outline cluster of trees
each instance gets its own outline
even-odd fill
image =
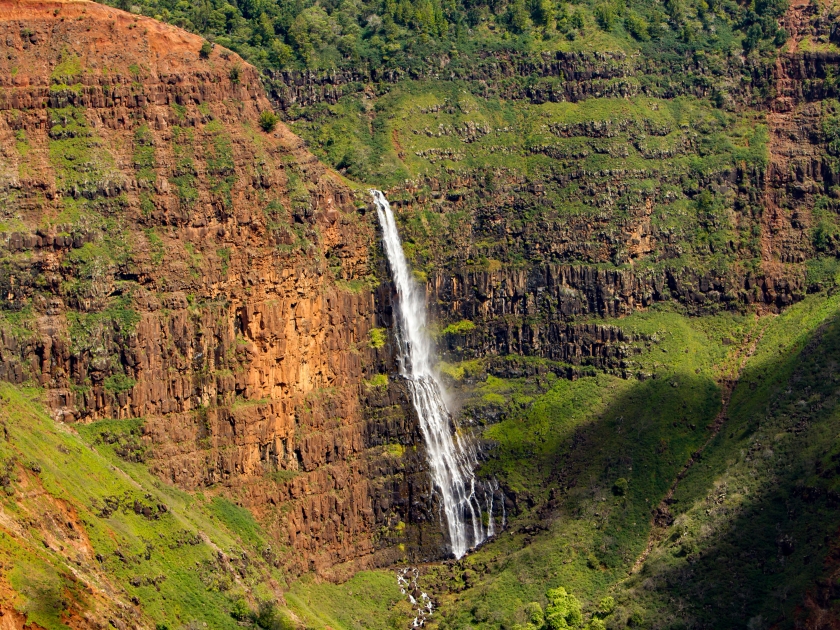
[[[761,46],[777,48],[785,43],[788,34],[777,23],[787,10],[788,0],[755,0],[750,4],[737,3],[731,0],[700,0],[690,3],[679,0],[665,0],[660,3],[635,3],[631,6],[624,0],[608,0],[595,5],[594,14],[598,26],[605,31],[614,31],[621,27],[637,41],[658,40],[672,34],[682,43],[708,47],[719,41],[719,37],[712,35],[713,30],[730,30],[742,35],[742,44],[745,51],[749,52]]]
[[[782,45],[788,35],[778,26],[778,18],[784,13],[788,0],[753,0],[748,5],[731,0],[595,0],[483,0],[108,0],[121,8],[146,14],[201,34],[237,52],[259,67],[316,69],[352,67],[362,63],[372,68],[406,64],[408,58],[424,60],[435,52],[466,51],[507,40],[507,46],[527,45],[528,37],[575,39],[588,22],[620,36],[625,35],[659,48],[667,48],[674,41],[691,44],[693,40],[712,39],[699,37],[698,23],[706,27],[719,23],[739,37],[746,51]],[[492,33],[474,31],[483,22],[493,26]]]
[[[281,0],[107,0],[122,9],[141,13],[203,35],[223,46],[234,50],[259,67],[277,69],[295,67],[324,68],[348,66],[362,61],[373,66],[383,65],[389,55],[409,47],[414,42],[440,44],[462,34],[466,28],[466,11],[451,0],[378,0],[367,2],[359,0]]]
[[[568,629],[591,630],[606,630],[605,620],[616,611],[616,603],[614,598],[608,596],[601,600],[597,607],[586,620],[580,600],[562,587],[547,590],[546,597],[548,603],[544,610],[540,602],[531,602],[525,606],[524,611],[527,622],[516,626],[514,630],[563,630]],[[632,617],[634,625],[640,625],[641,619],[637,613]]]
[[[544,38],[549,38],[555,33],[567,35],[569,39],[574,39],[579,31],[585,27],[584,13],[582,8],[572,8],[565,2],[557,2],[553,0],[532,0],[528,3],[524,0],[512,0],[509,4],[504,18],[504,22],[509,30],[516,34],[535,32]]]

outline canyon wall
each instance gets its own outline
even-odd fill
[[[804,36],[827,41],[836,37],[828,13],[800,5],[786,17],[792,41],[775,63],[762,67],[756,57],[732,57],[724,68],[708,66],[701,57],[658,65],[648,57],[556,52],[528,65],[524,59],[487,57],[478,65],[453,75],[453,89],[445,90],[422,76],[402,93],[382,77],[381,91],[363,96],[393,112],[391,134],[399,157],[416,176],[395,184],[388,193],[403,222],[404,235],[427,279],[430,306],[444,331],[440,341],[450,360],[516,353],[604,367],[587,328],[568,324],[622,316],[663,303],[692,314],[750,310],[777,313],[832,281],[819,273],[820,261],[831,260],[838,252],[836,229],[838,166],[832,128],[834,81],[840,58],[835,52],[798,50],[797,43]],[[286,108],[285,98],[318,100],[316,86],[350,86],[361,77],[282,75],[296,89],[311,91],[293,97],[274,91],[278,105]],[[531,89],[547,76],[569,93],[545,97],[506,91],[506,79]],[[669,120],[661,111],[691,102],[707,113]],[[597,90],[592,82],[605,81],[615,88],[626,78],[637,86],[625,95]],[[409,94],[423,93],[424,106],[412,106]],[[466,329],[444,327],[461,319],[470,322]],[[572,101],[575,106],[543,107],[548,102]],[[592,93],[573,95],[583,81]],[[711,97],[705,101],[675,98],[686,95]],[[738,119],[749,120],[749,131],[739,127]],[[607,348],[610,334],[597,334]],[[320,122],[315,106],[307,114]],[[669,81],[681,87],[660,89]],[[617,358],[610,367],[624,369]]]
[[[387,274],[367,196],[317,161],[283,124],[260,126],[261,115],[272,108],[257,71],[232,52],[150,19],[86,2],[4,2],[0,28],[8,53],[0,62],[0,379],[41,388],[55,419],[72,425],[107,418],[144,418],[141,437],[118,450],[182,489],[224,494],[252,510],[277,541],[274,562],[296,572],[313,569],[339,578],[360,567],[438,557],[443,546],[418,428],[395,370]],[[821,286],[806,274],[807,261],[840,248],[832,233],[814,244],[816,199],[832,205],[839,174],[816,100],[832,96],[835,54],[791,51],[772,66],[734,57],[725,68],[711,67],[701,57],[664,62],[621,54],[557,53],[532,58],[484,54],[476,65],[441,59],[402,73],[270,73],[264,78],[276,108],[285,111],[368,92],[375,101],[406,79],[466,81],[476,98],[507,99],[533,105],[604,98],[617,113],[630,98],[670,99],[679,95],[710,96],[729,112],[754,103],[767,110],[766,155],[747,155],[750,139],[709,169],[682,169],[680,159],[718,149],[703,144],[739,124],[705,120],[696,128],[657,121],[655,102],[644,115],[620,113],[576,123],[549,119],[539,141],[483,145],[521,129],[493,128],[469,106],[444,103],[417,109],[414,116],[441,116],[438,126],[388,132],[400,159],[419,172],[388,190],[418,271],[424,274],[434,321],[471,324],[440,333],[440,346],[447,360],[514,354],[534,355],[565,364],[572,379],[584,365],[637,377],[627,333],[598,321],[668,302],[690,313],[751,309],[776,312]],[[413,219],[424,213],[462,223],[424,232]],[[496,153],[534,161],[534,170],[497,166]],[[815,17],[800,27],[829,34],[830,23]],[[458,165],[465,150],[488,165]],[[404,150],[417,140],[440,142],[441,147]],[[588,168],[591,156],[603,156],[604,168]]]
[[[438,525],[422,528],[432,511],[423,451],[402,383],[374,376],[394,373],[390,341],[370,334],[389,317],[387,289],[373,297],[384,271],[373,258],[375,232],[365,211],[366,193],[355,193],[315,159],[283,124],[260,126],[260,115],[271,109],[255,69],[224,48],[202,49],[203,39],[158,22],[88,2],[0,3],[0,37],[9,53],[0,61],[0,294],[0,379],[41,388],[55,419],[72,425],[107,418],[144,418],[140,442],[120,446],[127,459],[145,462],[159,477],[182,488],[222,494],[251,509],[276,539],[275,563],[296,571],[389,564],[399,557],[433,557],[441,549]]]

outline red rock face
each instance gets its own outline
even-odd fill
[[[316,569],[327,574],[343,562],[348,569],[396,560],[398,542],[408,542],[408,554],[439,554],[437,526],[421,536],[421,525],[431,509],[422,450],[402,449],[419,441],[400,383],[381,390],[365,382],[394,363],[389,348],[371,349],[368,332],[377,322],[377,303],[371,290],[373,227],[346,186],[320,164],[281,123],[268,134],[257,124],[261,112],[271,109],[254,70],[233,53],[215,47],[204,59],[201,38],[141,17],[87,2],[0,2],[0,37],[9,52],[0,62],[0,234],[2,308],[9,314],[0,327],[0,379],[43,386],[56,420],[83,423],[104,418],[144,418],[145,461],[160,477],[185,489],[227,493],[253,510],[278,541],[278,562],[296,570]]]

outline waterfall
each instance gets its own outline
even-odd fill
[[[426,447],[431,478],[435,488],[439,493],[452,552],[458,558],[493,534],[492,497],[497,488],[495,483],[485,486],[477,481],[472,471],[476,463],[475,452],[467,440],[453,430],[453,421],[446,405],[444,391],[434,366],[434,349],[426,327],[426,310],[424,293],[416,283],[405,257],[392,211],[383,193],[372,190],[383,235],[383,243],[397,293],[398,319],[397,334],[399,371],[408,383],[414,408],[418,416],[421,430]],[[482,524],[482,509],[476,493],[477,486],[481,486],[489,504],[487,528]]]

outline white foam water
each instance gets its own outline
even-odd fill
[[[397,292],[398,322],[397,330],[399,373],[407,380],[426,447],[430,472],[434,487],[439,492],[451,549],[456,558],[460,558],[470,549],[494,534],[492,507],[494,493],[499,489],[495,483],[480,487],[489,506],[487,528],[482,523],[482,508],[476,493],[478,483],[472,471],[477,462],[474,449],[454,428],[451,415],[446,406],[444,390],[434,367],[434,348],[427,331],[425,296],[415,281],[404,254],[392,210],[384,194],[377,190],[372,191],[383,235],[383,243]]]

